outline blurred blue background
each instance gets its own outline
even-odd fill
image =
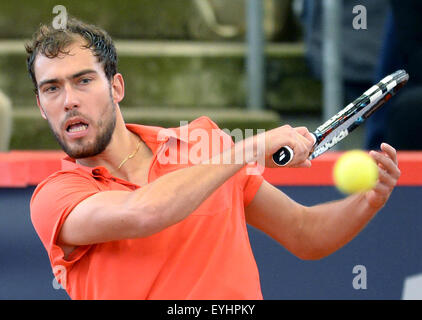
[[[354,240],[332,255],[317,261],[303,261],[293,256],[277,243],[259,231],[249,227],[251,244],[259,269],[264,299],[401,299],[406,277],[422,274],[422,253],[420,249],[422,218],[418,208],[422,207],[422,199],[420,195],[420,187],[397,187],[393,193],[390,200],[385,207]],[[34,188],[0,189],[0,201],[2,209],[0,220],[0,299],[69,299],[64,290],[56,290],[53,284],[53,276],[46,253],[31,224],[29,213],[29,201]],[[298,187],[280,187],[287,195],[304,204],[309,205],[342,197],[334,187]],[[353,279],[359,274],[353,274],[353,267],[363,265],[367,270],[366,278],[367,288],[356,290],[353,286]]]

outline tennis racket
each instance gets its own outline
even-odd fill
[[[399,70],[382,79],[380,82],[370,88],[359,97],[343,109],[320,126],[311,134],[314,139],[314,145],[308,159],[311,160],[324,153],[346,137],[351,132],[360,125],[394,95],[407,83],[409,76],[405,70]],[[272,157],[274,162],[279,166],[284,166],[288,164],[294,156],[292,148],[288,146],[284,146],[277,151]]]

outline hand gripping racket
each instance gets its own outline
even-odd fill
[[[399,70],[382,79],[380,82],[373,86],[351,103],[316,129],[311,135],[315,138],[314,145],[308,159],[311,160],[324,153],[346,137],[351,132],[360,125],[395,94],[407,83],[409,76],[405,70]],[[273,156],[273,161],[279,166],[285,166],[293,159],[294,153],[292,148],[288,146],[284,146],[277,151]]]

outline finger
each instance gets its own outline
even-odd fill
[[[300,127],[295,127],[294,130],[296,130],[299,134],[304,135],[310,132],[308,130],[306,127],[302,126]]]
[[[294,128],[299,134],[305,138],[306,138],[307,142],[309,142],[309,143],[311,147],[313,146],[315,142],[315,138],[309,131],[306,127],[298,127]]]
[[[371,151],[370,154],[377,163],[378,165],[382,165],[383,168],[390,174],[395,178],[398,178],[400,175],[400,171],[397,166],[396,163],[394,163],[392,159],[383,154],[379,152],[373,151]]]
[[[397,153],[396,149],[392,147],[392,146],[386,143],[382,143],[381,146],[381,150],[385,152],[393,161],[396,165],[398,163],[397,158]]]
[[[390,194],[392,189],[386,185],[380,182],[376,184],[376,185],[372,190],[377,193],[380,194],[384,194],[386,198]]]
[[[298,142],[303,144],[303,146],[307,153],[310,153],[312,148],[314,144],[314,139],[312,138],[312,134],[310,133],[309,132],[306,127],[296,127],[298,128],[294,128],[295,136]]]
[[[304,127],[299,127],[297,130],[288,125],[285,125],[276,130],[278,130],[284,134],[276,134],[274,138],[280,140],[278,143],[277,140],[272,144],[275,150],[270,150],[272,154],[278,150],[280,145],[289,146],[293,151],[294,156],[291,161],[290,166],[297,166],[302,165],[302,163],[306,161],[310,153],[311,149],[311,144],[307,138],[302,135],[307,133],[309,134],[308,130]],[[309,166],[306,162],[303,166]]]
[[[300,164],[306,160],[309,154],[308,150],[302,141],[296,139],[296,143],[294,145],[294,156],[292,162],[292,166],[296,166]]]
[[[393,188],[396,184],[397,180],[395,179],[384,170],[380,168],[379,168],[378,172],[378,176],[379,182],[387,186],[388,187]]]
[[[312,165],[310,160],[306,159],[306,160],[300,163],[295,164],[290,167],[299,168],[310,168],[311,166]]]
[[[310,168],[312,165],[311,161],[308,159],[307,159],[299,166],[301,167]]]
[[[384,155],[380,152],[372,150],[369,154],[375,161],[376,162],[378,167],[388,171],[388,169],[385,163],[387,162],[390,166],[390,168],[392,164],[392,160]],[[387,159],[389,159],[391,163],[390,162],[389,164]]]
[[[285,125],[285,126],[277,128],[265,133],[266,141],[266,149],[271,155],[278,151],[281,147],[286,146],[290,147],[290,148],[294,149],[295,140],[293,136],[292,132],[294,132],[289,126]]]
[[[310,141],[306,138],[300,135],[298,135],[297,138],[305,157],[305,158],[309,158],[308,157],[311,152],[313,146],[313,142]]]
[[[313,141],[311,141],[307,138],[303,136],[299,135],[297,137],[298,143],[300,143],[303,148],[305,152],[309,154],[311,152],[313,145]]]

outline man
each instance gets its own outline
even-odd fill
[[[371,152],[380,169],[379,182],[373,190],[338,201],[310,207],[302,206],[265,181],[261,175],[252,174],[253,163],[265,156],[267,165],[271,166],[271,156],[282,146],[289,145],[296,154],[289,166],[308,167],[312,164],[306,159],[312,146],[312,140],[306,128],[292,128],[286,125],[211,152],[199,162],[178,158],[176,162],[169,161],[169,154],[174,151],[181,156],[183,148],[195,148],[196,144],[183,136],[182,130],[207,132],[203,138],[212,147],[212,132],[217,131],[224,141],[224,135],[210,119],[202,117],[183,127],[170,130],[173,134],[163,135],[161,128],[124,123],[118,104],[124,98],[124,81],[116,66],[117,57],[111,38],[102,30],[70,18],[66,30],[57,30],[44,25],[27,45],[29,71],[35,86],[37,104],[43,117],[47,120],[56,138],[68,157],[63,160],[63,168],[38,185],[31,200],[31,220],[48,253],[53,271],[72,299],[262,299],[258,272],[248,238],[246,222],[263,231],[301,259],[319,259],[332,253],[356,236],[387,200],[400,174],[395,149],[383,143],[381,152]],[[265,148],[258,148],[263,141]]]

